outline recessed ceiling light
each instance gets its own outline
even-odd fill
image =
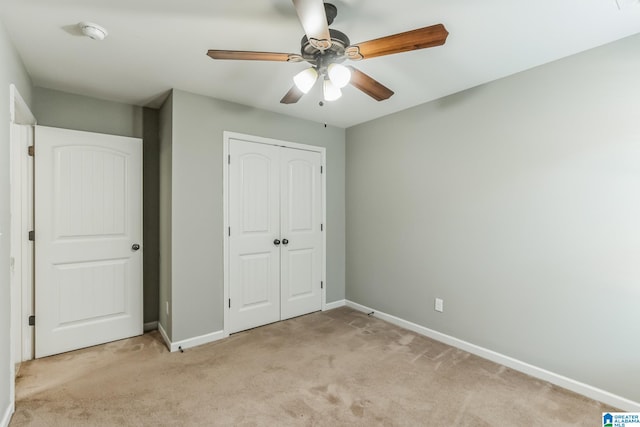
[[[88,22],[82,22],[77,25],[81,30],[83,34],[89,37],[94,40],[103,40],[108,34],[107,30],[101,26],[94,23]]]

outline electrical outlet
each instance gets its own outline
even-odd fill
[[[169,302],[167,301],[165,302],[166,308],[166,315],[169,316]]]
[[[435,311],[442,312],[443,312],[443,299],[439,298],[435,298]]]

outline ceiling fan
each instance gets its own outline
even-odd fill
[[[294,76],[294,85],[279,102],[286,104],[297,103],[301,97],[310,90],[320,77],[323,82],[323,92],[325,101],[333,101],[341,96],[341,88],[350,84],[378,101],[384,101],[395,93],[371,77],[352,66],[345,66],[341,63],[348,59],[356,61],[370,58],[443,45],[449,33],[442,24],[438,24],[355,44],[351,44],[347,35],[337,30],[328,28],[337,15],[337,9],[333,4],[325,3],[321,0],[292,0],[306,35],[301,39],[301,54],[226,50],[210,50],[206,53],[213,59],[226,60],[252,60],[294,62],[307,61],[311,66]]]

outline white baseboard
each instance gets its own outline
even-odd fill
[[[14,412],[14,404],[12,403],[7,406],[7,407],[4,412],[2,419],[0,421],[0,427],[8,427],[12,416]]]
[[[213,342],[221,339],[226,337],[223,331],[218,331],[203,335],[179,341],[173,342],[169,339],[167,334],[162,325],[158,323],[158,329],[170,352],[174,352],[201,345]]]
[[[340,300],[328,303],[325,303],[324,310],[322,311],[325,311],[337,308],[342,307],[346,305],[346,300],[342,299],[344,300]]]
[[[151,321],[153,322],[148,322],[144,323],[143,327],[143,331],[146,332],[147,332],[159,329],[158,328],[158,321]]]
[[[640,412],[640,403],[622,397],[592,386],[532,365],[527,363],[482,347],[476,345],[405,320],[350,301],[346,300],[346,306],[365,313],[374,312],[373,316],[412,331],[486,359],[548,382],[590,398],[629,412]]]
[[[180,348],[185,349],[213,342],[221,339],[226,337],[223,330],[207,334],[175,342],[171,344],[170,351],[178,351]]]
[[[158,325],[158,330],[165,343],[165,344],[170,351],[171,351],[171,341],[168,336],[165,330],[161,324],[159,322]]]

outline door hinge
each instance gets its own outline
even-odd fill
[[[228,303],[228,307],[231,308],[231,301],[229,298]]]
[[[28,240],[31,241],[35,241],[35,230],[34,232],[33,230],[28,232]]]
[[[231,157],[232,156],[228,155],[228,164],[232,163],[231,162]]]
[[[323,226],[323,224],[321,224],[321,231],[324,231]]]
[[[232,228],[228,227],[228,236],[231,236],[231,229]]]
[[[35,315],[30,315],[28,318],[28,325],[30,326],[34,326],[35,324]]]
[[[28,155],[30,156],[34,156],[34,146],[32,145],[30,146],[28,146]]]
[[[321,164],[320,171],[321,175],[323,172],[323,167]]]
[[[323,289],[323,281],[321,281],[321,289]]]

